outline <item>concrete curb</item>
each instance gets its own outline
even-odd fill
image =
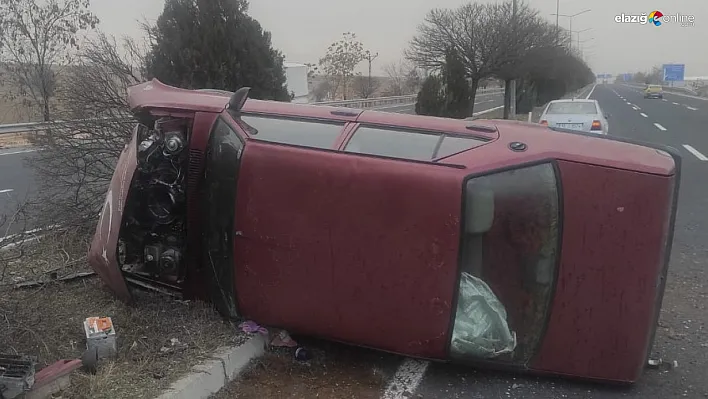
[[[170,388],[156,399],[206,399],[220,390],[240,374],[250,361],[263,355],[265,351],[266,341],[262,335],[258,334],[253,336],[243,344],[239,346],[220,349],[213,354],[214,359],[193,367],[191,373],[172,384]]]

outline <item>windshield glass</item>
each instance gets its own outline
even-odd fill
[[[555,103],[551,103],[547,111],[548,114],[597,114],[597,109],[595,104],[591,102],[559,102]]]

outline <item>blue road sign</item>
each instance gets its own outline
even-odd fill
[[[664,81],[684,81],[685,64],[663,64],[663,71]]]
[[[626,73],[624,74],[623,75],[623,80],[626,81],[631,81],[633,76],[631,73]]]

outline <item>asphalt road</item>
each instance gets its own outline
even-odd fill
[[[8,150],[0,150],[0,237],[20,232],[27,228],[38,227],[25,224],[12,224],[3,226],[1,221],[12,218],[18,208],[33,191],[35,185],[35,181],[32,169],[26,166],[26,162],[33,154],[32,149],[12,149]],[[485,93],[477,95],[475,106],[475,112],[485,111],[502,105],[502,95],[498,93]],[[414,104],[408,104],[377,108],[379,110],[390,112],[414,114]]]
[[[20,232],[34,226],[29,226],[23,222],[13,221],[14,217],[20,206],[32,193],[35,187],[34,172],[26,165],[26,161],[30,159],[35,152],[31,149],[7,149],[5,150],[0,150],[0,238],[12,234]]]
[[[635,398],[639,399],[708,398],[708,272],[708,196],[704,185],[708,180],[708,101],[667,93],[665,101],[644,99],[639,89],[620,85],[598,85],[590,94],[610,115],[610,135],[666,144],[678,149],[683,157],[683,172],[673,248],[664,302],[652,357],[678,363],[678,367],[667,370],[647,369],[639,382],[630,388],[608,387],[555,378],[531,377],[414,360],[381,353],[373,357],[371,351],[360,349],[361,359],[352,359],[351,352],[329,343],[308,342],[304,343],[320,350],[329,360],[340,359],[341,367],[350,367],[352,375],[362,375],[361,368],[368,367],[371,375],[385,375],[385,380],[380,387],[380,397],[384,399],[405,398],[445,399],[528,398],[548,399],[563,398]],[[332,376],[328,383],[332,390],[324,391],[321,386],[309,387],[313,392],[340,392],[343,386],[352,387],[351,381]],[[373,397],[365,389],[348,388],[346,397]],[[297,381],[290,384],[308,384],[308,381]]]

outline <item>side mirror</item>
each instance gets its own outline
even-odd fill
[[[606,119],[610,119],[611,115],[611,113],[610,115],[609,113],[605,115]]]

